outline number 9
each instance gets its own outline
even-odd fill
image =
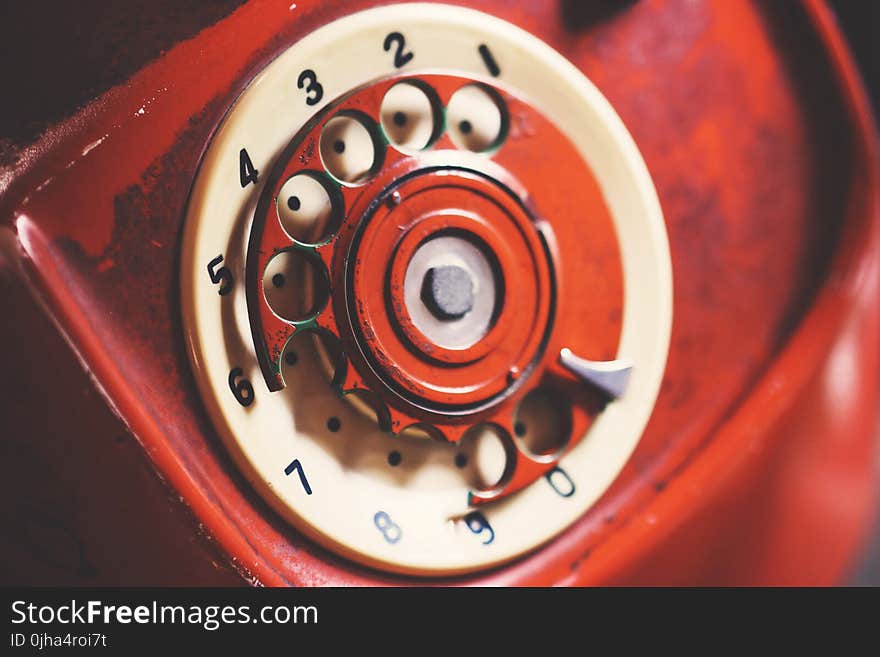
[[[486,517],[480,512],[474,511],[464,517],[464,521],[470,531],[478,536],[486,532],[490,533],[488,539],[483,541],[484,546],[494,542],[495,535],[494,531]]]

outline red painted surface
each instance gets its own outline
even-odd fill
[[[469,3],[531,30],[576,63],[610,100],[635,138],[654,179],[667,222],[674,268],[674,322],[669,364],[658,404],[641,443],[616,483],[574,527],[545,548],[505,568],[460,582],[506,584],[675,582],[680,583],[831,583],[842,576],[871,519],[877,490],[874,468],[878,355],[877,261],[880,254],[876,144],[867,103],[841,37],[820,2],[805,2],[802,9],[761,4],[645,0],[580,31],[566,28],[555,1],[513,6],[485,0]],[[0,222],[14,230],[27,278],[156,470],[192,516],[145,501],[158,522],[156,545],[170,545],[201,526],[235,567],[266,584],[387,583],[412,581],[355,566],[310,543],[276,517],[238,475],[206,420],[187,368],[177,308],[177,246],[186,198],[202,151],[226,106],[261,66],[300,36],[337,16],[378,2],[351,2],[251,3],[175,47],[44,136],[24,157],[14,176],[0,179]],[[95,527],[103,517],[113,522],[102,541],[133,554],[151,549],[133,540],[102,495],[90,494],[95,511],[60,514]],[[3,409],[12,435],[29,435],[28,418],[45,403],[35,394],[23,397],[31,411]],[[58,359],[64,372],[41,371],[14,346],[17,362],[49,387],[77,371],[71,360]],[[108,422],[106,405],[91,393],[69,423]],[[101,460],[122,472],[143,472],[147,462],[125,461],[104,449],[82,465]],[[39,321],[24,313],[20,325],[3,327],[19,343]],[[62,448],[47,442],[38,452],[58,469],[65,461]],[[157,499],[157,482],[149,477],[133,488]],[[123,582],[124,566],[91,581]],[[179,560],[207,558],[200,543]],[[97,475],[81,485],[101,490],[108,480]],[[132,581],[144,573],[131,565]]]
[[[5,530],[0,535],[0,581],[5,585],[71,586],[76,585],[204,586],[235,585],[244,581],[173,489],[153,470],[142,446],[110,408],[61,335],[21,282],[0,270],[0,295],[6,308],[14,310],[15,321],[0,321],[0,344],[28,346],[2,351],[4,374],[0,379],[2,406],[0,443],[0,516]],[[39,366],[35,367],[34,353],[38,354]]]

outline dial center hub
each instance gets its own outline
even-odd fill
[[[403,287],[404,303],[395,320],[415,344],[421,344],[431,353],[431,344],[442,350],[464,350],[473,346],[489,332],[502,302],[503,284],[498,266],[494,265],[495,257],[485,250],[489,248],[474,233],[441,231],[427,239],[409,256],[406,249],[399,256],[408,258]],[[392,309],[400,306],[392,302]]]
[[[437,319],[448,321],[457,320],[462,318],[473,309],[474,301],[474,281],[470,273],[466,268],[456,265],[442,265],[429,268],[422,281],[422,289],[421,298],[425,305]]]
[[[505,397],[512,390],[509,372],[528,373],[532,363],[542,355],[544,336],[552,324],[553,264],[529,213],[499,178],[457,167],[415,169],[391,190],[383,190],[367,209],[348,249],[348,323],[368,365],[377,378],[403,401],[425,411],[473,414]]]

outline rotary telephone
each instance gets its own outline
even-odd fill
[[[0,180],[7,322],[2,348],[12,363],[31,371],[5,404],[10,488],[4,513],[21,531],[3,547],[9,563],[41,562],[46,582],[106,583],[425,584],[825,583],[840,579],[867,532],[877,488],[870,457],[876,446],[878,233],[876,150],[870,112],[842,38],[823,4],[627,2],[305,2],[250,1],[209,20],[13,155]]]

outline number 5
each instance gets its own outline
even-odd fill
[[[207,269],[211,282],[215,284],[221,284],[218,292],[220,296],[225,296],[231,292],[234,281],[233,275],[228,268],[224,266],[217,269],[214,268],[223,262],[223,255],[218,255],[207,264]]]

